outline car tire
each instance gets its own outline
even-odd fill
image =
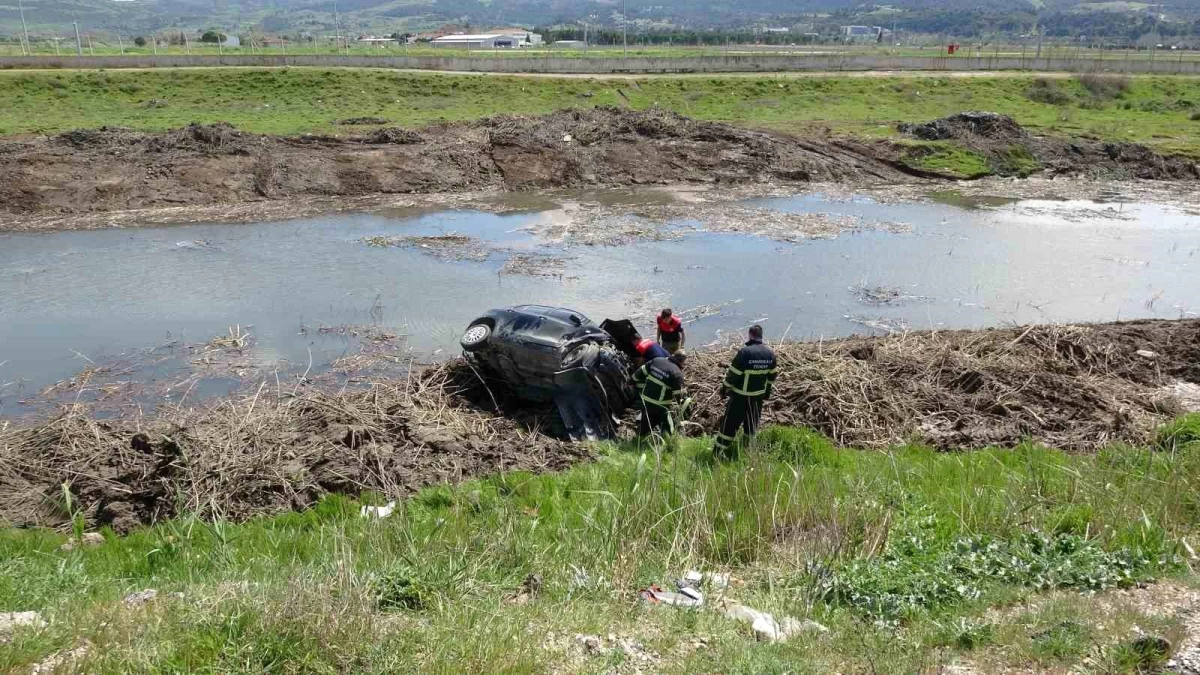
[[[460,339],[460,344],[463,349],[468,352],[472,352],[477,351],[485,347],[492,332],[492,327],[486,323],[477,323],[471,325],[465,330]]]
[[[594,361],[600,350],[598,346],[593,343],[585,343],[575,347],[564,356],[561,366],[564,370],[579,367],[589,367]]]

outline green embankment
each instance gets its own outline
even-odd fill
[[[982,666],[1086,667],[1095,672],[1130,672],[1159,665],[1165,654],[1136,640],[1141,630],[1177,645],[1184,632],[1181,622],[1102,591],[1154,580],[1189,585],[1187,537],[1195,535],[1200,504],[1200,418],[1165,428],[1156,449],[1113,447],[1094,455],[1073,455],[1033,446],[954,454],[907,446],[886,452],[839,449],[811,431],[769,428],[739,462],[713,464],[707,439],[685,441],[661,455],[630,446],[608,448],[597,462],[552,475],[511,474],[422,491],[382,520],[360,518],[358,502],[331,496],[312,510],[239,524],[174,521],[96,546],[60,551],[65,535],[35,530],[0,532],[0,611],[40,610],[49,627],[15,632],[12,642],[0,643],[0,671],[21,670],[55,653],[91,644],[75,665],[98,672],[498,672],[603,671],[623,665],[664,672],[912,672],[959,660]],[[763,611],[819,621],[831,630],[805,633],[783,644],[756,643],[748,628],[712,611],[646,606],[637,591],[655,582],[666,587],[687,569],[729,571],[736,580],[727,595]],[[160,592],[150,603],[130,607],[121,598],[148,587]],[[597,654],[578,644],[576,634],[600,635]]]
[[[693,117],[792,132],[824,127],[862,137],[888,136],[898,121],[923,121],[965,110],[988,110],[1009,114],[1038,133],[1146,143],[1164,151],[1200,154],[1200,107],[1200,78],[1154,77],[1112,80],[1120,84],[1075,79],[1047,80],[1034,77],[844,77],[724,76],[647,77],[638,79],[566,78],[425,74],[368,69],[261,69],[217,68],[140,71],[66,71],[0,72],[0,134],[52,133],[111,124],[155,131],[194,122],[229,122],[247,131],[282,134],[355,132],[356,128],[334,125],[335,120],[359,116],[379,116],[403,126],[418,126],[444,120],[465,120],[498,113],[542,113],[561,108],[600,105],[665,106]]]

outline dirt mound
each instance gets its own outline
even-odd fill
[[[355,494],[367,488],[400,495],[425,485],[514,469],[554,470],[590,457],[588,446],[567,443],[551,409],[531,410],[514,405],[499,387],[485,388],[468,364],[456,360],[360,392],[287,394],[223,400],[203,410],[163,410],[157,417],[99,421],[77,411],[31,427],[0,430],[0,521],[18,525],[65,525],[71,520],[63,499],[63,485],[69,488],[74,506],[92,523],[110,524],[119,531],[184,512],[235,519],[308,506],[328,491]],[[781,372],[775,397],[765,406],[764,421],[812,426],[845,445],[877,448],[915,440],[945,450],[1014,445],[1029,440],[1076,451],[1090,451],[1114,442],[1146,443],[1156,425],[1182,411],[1169,386],[1178,381],[1200,382],[1200,319],[916,334],[785,345],[778,349]],[[712,432],[724,406],[716,391],[731,352],[695,352],[686,367],[700,428]]]
[[[509,410],[509,416],[497,415],[490,397],[470,370],[456,363],[428,369],[407,381],[347,394],[314,393],[293,398],[229,400],[200,411],[164,411],[160,417],[132,420],[99,421],[80,414],[65,415],[32,428],[0,432],[0,521],[20,525],[64,525],[70,520],[63,497],[63,485],[69,486],[74,506],[91,524],[108,524],[120,531],[185,512],[240,520],[256,514],[304,508],[329,491],[356,494],[369,488],[399,495],[432,483],[453,482],[472,476],[519,469],[542,471],[560,469],[590,456],[587,446],[566,443],[541,430],[551,421],[528,411]]]
[[[442,193],[470,190],[687,183],[742,183],[805,180],[904,180],[906,175],[873,158],[851,152],[830,141],[807,140],[693,120],[665,110],[634,111],[615,108],[564,111],[542,116],[497,116],[471,122],[443,124],[416,131],[390,127],[359,137],[270,137],[240,132],[227,124],[195,125],[162,133],[82,131],[51,139],[0,141],[0,211],[8,215],[75,214],[158,207],[205,206],[294,198],[381,194]],[[11,217],[4,223],[11,228],[21,226]]]
[[[383,118],[367,116],[342,119],[335,121],[335,124],[352,126],[357,125],[382,125],[387,124],[391,121]]]
[[[985,160],[991,172],[1003,176],[1027,176],[1039,170],[1051,175],[1085,176],[1110,179],[1188,180],[1200,178],[1200,166],[1187,157],[1162,155],[1143,145],[1132,143],[1109,143],[1085,140],[1067,140],[1032,135],[1011,117],[993,112],[964,112],[921,124],[899,124],[897,129],[918,139],[928,141],[947,141],[978,154]],[[929,148],[901,144],[879,149],[877,156],[901,165],[906,157],[912,159],[928,153]],[[937,172],[914,171],[919,175],[934,176]]]
[[[921,124],[902,124],[897,127],[901,132],[910,134],[920,139],[932,141],[943,140],[984,140],[993,142],[1020,143],[1027,141],[1029,136],[1025,129],[1010,116],[992,112],[967,111]]]
[[[1200,374],[1200,319],[956,332],[842,340],[820,344],[788,344],[778,350],[781,372],[777,395],[765,408],[766,421],[813,426],[846,446],[880,447],[912,440],[945,449],[1011,446],[1028,439],[1069,450],[1092,450],[1113,442],[1145,443],[1157,424],[1182,411],[1164,388],[1175,380],[1196,381]],[[715,389],[728,355],[701,354],[688,361],[688,376],[697,395],[697,420],[710,430],[718,421],[723,408]]]
[[[423,138],[419,133],[411,130],[395,127],[388,127],[379,129],[365,137],[364,142],[372,144],[412,144],[425,142]]]

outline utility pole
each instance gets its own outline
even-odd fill
[[[627,26],[628,20],[627,13],[626,0],[622,0],[622,17],[623,39],[623,56],[627,58],[628,55],[627,50]]]
[[[333,10],[335,25],[335,53],[341,49],[339,21],[336,0],[333,1]]]
[[[60,56],[60,51],[59,42],[60,38],[57,36],[55,36],[54,41],[55,48],[55,52],[56,56]]]
[[[77,22],[73,22],[74,30],[76,39],[77,51],[77,56],[83,57],[82,43]]]
[[[23,11],[23,0],[18,0],[21,21],[24,38],[23,53],[30,56],[32,53],[32,49],[29,42],[29,38],[25,18]]]
[[[123,44],[123,40],[119,34],[118,35],[118,36],[120,55],[124,55],[125,54]]]

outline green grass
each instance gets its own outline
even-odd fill
[[[974,151],[960,147],[949,142],[929,142],[925,143],[908,143],[902,161],[910,168],[955,179],[972,179],[990,175],[993,171],[985,157]]]
[[[1195,533],[1200,504],[1200,449],[1194,443],[1167,453],[1117,446],[1087,457],[1032,446],[949,455],[911,446],[883,452],[840,449],[806,429],[772,428],[735,464],[713,464],[708,439],[688,440],[662,455],[633,446],[608,447],[597,462],[554,475],[509,474],[420,492],[385,520],[362,519],[357,502],[333,495],[310,510],[236,524],[176,520],[91,548],[59,552],[64,535],[38,530],[0,531],[0,611],[39,610],[51,623],[46,629],[21,631],[0,648],[0,670],[17,670],[87,641],[94,647],[79,664],[99,672],[183,671],[296,672],[497,672],[602,671],[625,662],[664,672],[907,672],[964,659],[990,664],[1103,665],[1130,673],[1142,657],[1131,643],[1135,625],[1176,642],[1181,623],[1134,606],[1106,604],[1078,593],[1187,574],[1177,541]],[[739,581],[728,594],[758,609],[820,621],[832,629],[776,645],[756,643],[746,628],[716,613],[645,606],[636,593],[653,582],[666,586],[689,568],[728,571]],[[615,635],[645,646],[588,656],[575,645],[575,634]],[[160,598],[143,607],[125,607],[120,598],[143,588],[157,588]],[[529,596],[521,590],[530,574],[541,577],[541,592]]]
[[[538,114],[562,108],[601,105],[664,106],[693,117],[797,133],[816,128],[869,137],[893,135],[895,122],[928,120],[964,110],[990,110],[1011,115],[1038,133],[1145,142],[1164,150],[1200,154],[1200,125],[1190,120],[1194,104],[1200,104],[1200,79],[1179,77],[1133,78],[1119,99],[1097,99],[1077,80],[1064,80],[1053,85],[1065,95],[1063,105],[1032,101],[1027,95],[1036,77],[965,78],[718,76],[649,77],[632,80],[593,78],[568,79],[402,73],[375,69],[287,69],[216,68],[142,71],[66,71],[0,72],[0,134],[52,133],[111,124],[155,131],[196,122],[226,121],[249,131],[280,134],[349,133],[354,129],[333,125],[334,120],[366,115],[383,117],[403,126],[418,126],[445,120],[465,120],[498,113]]]

